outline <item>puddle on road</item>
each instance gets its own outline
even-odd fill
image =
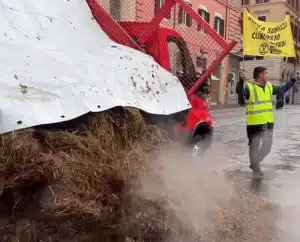
[[[254,235],[252,236],[257,238],[254,240],[260,242],[279,241],[277,224],[276,221],[280,219],[280,207],[276,203],[272,203],[268,201],[269,193],[269,189],[268,180],[266,179],[258,181],[252,179],[252,174],[250,170],[238,169],[234,169],[227,172],[228,176],[236,185],[237,189],[242,189],[246,193],[248,193],[248,197],[255,197],[260,198],[263,203],[263,210],[258,214],[254,215],[252,223],[249,224],[249,230],[253,229],[253,233],[257,233],[257,236]],[[252,206],[250,201],[249,205],[254,207],[259,206],[259,204],[252,203]],[[261,230],[256,229],[258,223],[261,229]],[[243,214],[241,216],[248,216]],[[250,206],[249,210],[251,210]]]
[[[276,123],[274,131],[274,141],[271,154],[262,162],[262,167],[265,177],[261,183],[252,182],[252,175],[251,171],[248,167],[249,163],[247,141],[245,127],[239,124],[235,125],[225,125],[217,128],[216,136],[222,136],[215,139],[217,148],[216,149],[220,148],[226,150],[227,154],[224,158],[226,164],[230,175],[236,183],[243,184],[244,189],[247,189],[253,193],[266,199],[273,205],[275,217],[274,221],[270,223],[270,226],[274,225],[277,226],[277,233],[278,237],[268,241],[293,242],[300,242],[300,232],[299,228],[300,220],[300,195],[297,195],[300,185],[300,136],[299,107],[289,107],[287,112],[276,112]]]
[[[273,165],[272,169],[273,168],[275,170],[281,170],[290,171],[294,171],[297,167],[291,164],[282,164],[278,165]]]
[[[300,213],[297,203],[300,203],[300,195],[294,194],[295,198],[293,202],[292,194],[295,189],[289,184],[283,184],[280,180],[276,181],[277,175],[270,169],[265,170],[265,176],[263,180],[258,181],[251,178],[251,172],[245,169],[236,169],[228,171],[228,176],[239,186],[255,195],[260,197],[266,201],[266,205],[264,208],[264,212],[273,218],[272,219],[262,222],[261,226],[265,229],[271,229],[271,233],[267,235],[268,239],[262,241],[279,242],[300,242],[300,236],[299,229],[300,219],[299,215]],[[276,167],[277,170],[283,167]],[[300,185],[299,181],[295,186]],[[288,185],[291,189],[286,189]],[[260,239],[256,241],[261,242]]]

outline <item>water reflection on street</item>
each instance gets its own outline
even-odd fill
[[[300,242],[300,231],[299,227],[300,221],[300,195],[299,191],[300,183],[300,106],[288,106],[275,112],[276,121],[275,119],[274,141],[271,154],[263,161],[262,166],[265,176],[261,182],[251,180],[251,172],[248,167],[249,163],[247,141],[243,109],[222,110],[213,112],[214,124],[215,124],[214,143],[213,150],[226,150],[226,156],[222,165],[236,177],[249,185],[250,190],[264,197],[270,202],[279,206],[280,210],[280,216],[277,220],[279,240],[285,242]]]

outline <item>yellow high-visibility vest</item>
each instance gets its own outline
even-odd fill
[[[273,85],[270,83],[268,81],[265,87],[265,91],[264,89],[250,82],[247,83],[250,93],[250,97],[246,102],[246,121],[247,125],[257,125],[270,123],[274,123],[273,106],[272,98],[273,90]]]

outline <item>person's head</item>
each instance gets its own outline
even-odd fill
[[[255,67],[253,72],[253,76],[254,80],[262,84],[265,84],[266,83],[268,79],[268,75],[267,70],[265,67],[259,66],[257,67]]]
[[[196,67],[201,67],[204,65],[202,64],[203,62],[202,58],[198,56],[196,59]]]
[[[201,57],[199,55],[196,59],[196,67],[198,67],[205,68],[206,66],[207,59],[205,57]]]
[[[241,69],[243,70],[240,70],[240,77],[241,79],[245,79],[245,70]]]

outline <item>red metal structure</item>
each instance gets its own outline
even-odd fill
[[[128,46],[144,52],[150,55],[156,60],[158,64],[178,77],[186,91],[187,95],[192,106],[193,107],[182,115],[176,115],[172,117],[175,121],[174,129],[175,133],[188,132],[193,138],[198,134],[208,133],[212,125],[212,121],[208,104],[197,94],[216,67],[226,56],[236,44],[236,42],[227,43],[207,22],[186,3],[182,0],[166,0],[158,12],[154,15],[150,21],[138,20],[133,18],[128,21],[116,21],[101,4],[101,0],[86,0],[89,6],[95,19],[101,27],[108,35],[111,39],[120,44]],[[196,69],[189,49],[191,49],[208,52],[208,54],[215,50],[215,56],[210,56],[205,71],[199,74]],[[172,15],[175,20],[176,11],[178,11],[178,17],[189,27],[200,30],[195,38],[194,44],[186,39],[191,39],[188,29],[181,26],[177,28],[170,23],[165,22],[170,21]],[[173,69],[171,54],[171,47],[176,49],[181,61],[180,67],[180,71]]]

